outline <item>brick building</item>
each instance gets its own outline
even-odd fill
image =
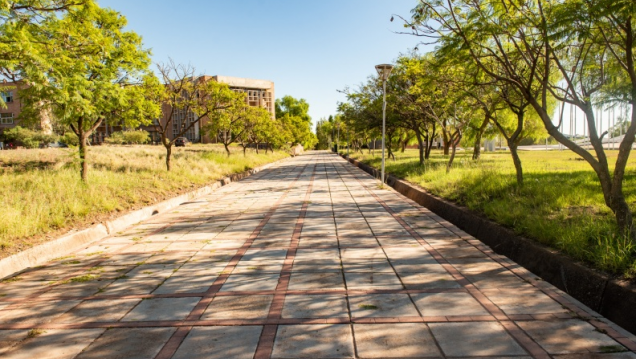
[[[225,76],[209,76],[205,75],[196,80],[209,81],[215,81],[228,84],[231,90],[246,93],[246,101],[251,106],[260,106],[265,108],[275,117],[275,87],[272,81],[241,78]],[[194,114],[183,111],[175,113],[172,123],[172,128],[168,130],[168,137],[173,140],[179,133],[181,128],[196,120]],[[216,138],[209,138],[201,133],[201,129],[210,120],[204,117],[200,122],[194,125],[184,136],[191,142],[211,143],[216,142]],[[140,127],[149,132],[151,137],[152,141],[156,143],[160,141],[159,126],[153,125]],[[170,114],[170,106],[165,104],[162,106],[163,118],[160,120],[165,124],[168,120],[167,116]]]
[[[211,80],[226,83],[234,91],[247,93],[246,100],[250,106],[261,106],[267,109],[275,117],[275,90],[273,82],[265,80],[258,80],[225,76],[202,76],[203,81]],[[6,104],[7,108],[0,108],[0,133],[5,130],[19,125],[22,105],[17,94],[20,83],[5,82],[0,84],[0,93]],[[103,122],[94,132],[89,139],[92,144],[100,144],[114,132],[123,130],[122,126],[107,123]],[[172,128],[168,130],[168,136],[171,140],[179,133],[182,126],[195,119],[194,114],[183,111],[175,114],[172,124]],[[210,119],[204,118],[184,135],[192,142],[201,142],[205,143],[216,142],[216,138],[209,139],[201,134],[201,129]],[[150,133],[151,140],[157,144],[160,140],[159,127],[155,125],[159,120],[155,120],[155,124],[140,127]],[[51,120],[49,113],[42,113],[39,128],[48,133],[52,133]],[[166,124],[170,106],[163,104],[162,109],[163,117],[161,121]]]
[[[0,108],[0,133],[6,130],[20,125],[21,120],[20,117],[23,107],[18,94],[18,89],[22,86],[24,86],[22,82],[10,82],[4,81],[0,83],[0,95],[5,104],[6,108]],[[40,122],[37,127],[46,133],[51,133],[52,131],[50,116],[48,113],[43,112],[40,116]],[[25,127],[24,123],[21,127]]]

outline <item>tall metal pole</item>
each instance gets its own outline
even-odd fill
[[[337,136],[337,145],[336,143],[337,148],[337,152],[338,154],[340,150],[339,143],[339,136],[340,124],[338,121],[337,129],[338,127]]]
[[[382,184],[386,183],[385,182],[385,133],[386,111],[386,81],[387,80],[383,79],[383,109],[382,132],[382,155],[381,172],[381,176]]]

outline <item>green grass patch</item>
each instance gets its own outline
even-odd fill
[[[608,346],[600,346],[599,349],[601,353],[611,353],[626,352],[627,350],[626,348],[620,345],[610,345]]]
[[[617,232],[613,214],[605,204],[598,179],[588,164],[571,151],[520,151],[524,174],[524,183],[522,187],[517,186],[514,166],[509,152],[483,153],[481,160],[472,161],[472,151],[458,152],[450,173],[446,173],[447,158],[439,151],[433,151],[431,159],[420,165],[417,150],[407,150],[403,153],[396,153],[396,160],[386,160],[386,171],[421,186],[431,193],[469,208],[513,230],[518,234],[533,238],[539,242],[566,253],[576,259],[587,262],[599,269],[631,278],[636,277],[636,247]],[[636,159],[632,156],[627,167],[624,182],[624,192],[632,210],[636,212]],[[378,168],[382,165],[379,153],[374,156],[365,152],[350,156]],[[608,151],[609,162],[613,164],[616,159],[617,151]]]
[[[118,213],[143,207],[208,184],[228,175],[263,165],[290,156],[284,152],[254,154],[249,151],[245,157],[237,147],[229,159],[220,145],[196,145],[173,149],[172,171],[167,172],[165,168],[165,149],[161,146],[139,146],[96,146],[88,149],[89,172],[87,184],[80,181],[77,151],[72,149],[43,149],[8,151],[0,151],[0,203],[3,218],[0,222],[0,257],[5,257],[47,240],[51,237],[65,233],[71,229],[85,226],[102,221]]]
[[[65,261],[60,264],[64,265],[73,265],[82,263],[78,260],[73,260],[69,261]]]
[[[377,306],[369,304],[360,304],[359,307],[360,309],[367,310],[377,310],[378,308]]]
[[[42,334],[46,333],[46,331],[42,329],[31,329],[27,334],[27,338],[34,338]]]
[[[74,277],[68,280],[61,283],[62,284],[70,282],[77,283],[82,283],[100,279],[99,278],[99,275],[89,274],[85,274],[85,275]]]

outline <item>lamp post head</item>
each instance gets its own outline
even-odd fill
[[[382,80],[382,81],[386,81],[388,78],[394,66],[390,64],[381,64],[375,66],[379,76]]]

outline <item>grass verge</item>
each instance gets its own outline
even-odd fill
[[[424,165],[419,164],[417,150],[407,150],[403,153],[396,153],[396,160],[386,160],[386,172],[421,186],[431,193],[469,208],[513,230],[518,234],[527,236],[602,270],[630,278],[636,277],[636,247],[617,232],[613,213],[605,206],[598,179],[588,164],[571,151],[520,151],[524,172],[524,186],[517,187],[513,163],[509,152],[484,153],[479,161],[472,161],[472,152],[459,152],[450,174],[444,173],[447,160],[440,151],[435,151]],[[632,157],[627,167],[624,183],[626,198],[632,209],[636,212],[636,160]],[[382,165],[379,150],[373,155],[366,152],[352,154],[351,157],[378,168]],[[610,163],[615,162],[617,151],[607,151]]]
[[[285,152],[263,153],[258,154],[249,151],[245,157],[237,147],[231,156],[227,157],[222,146],[212,145],[195,145],[173,149],[172,170],[168,173],[165,168],[165,149],[161,146],[103,146],[90,148],[88,156],[90,165],[88,183],[81,183],[79,176],[79,162],[76,149],[56,149],[0,151],[0,214],[0,259],[66,232],[71,229],[84,226],[117,216],[127,211],[140,208],[201,187],[230,174],[245,171],[287,157]]]

